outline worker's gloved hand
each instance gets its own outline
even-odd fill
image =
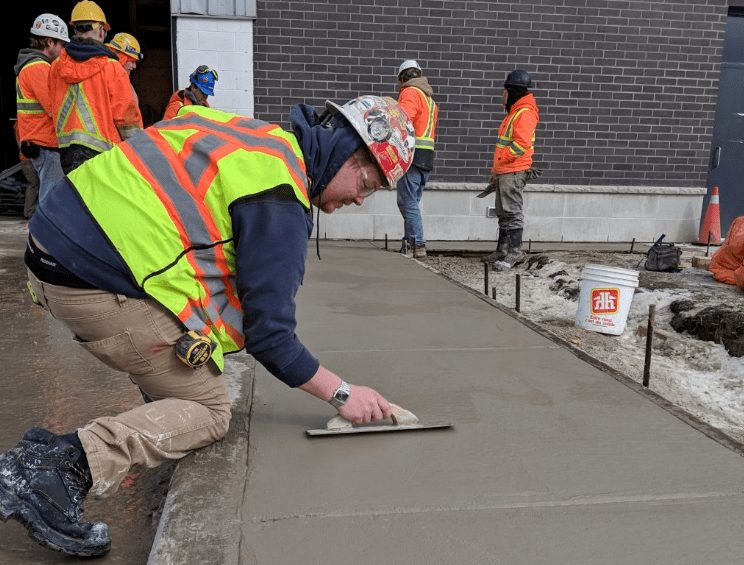
[[[373,389],[365,386],[360,386],[350,385],[350,391],[348,401],[338,409],[339,414],[344,418],[356,424],[367,423],[388,418],[391,416],[391,410],[389,402],[381,395]]]
[[[498,180],[496,174],[491,174],[486,189],[477,195],[477,198],[483,198],[488,195],[494,192],[498,185]]]
[[[526,171],[527,175],[526,179],[527,181],[536,179],[540,177],[542,173],[542,170],[537,168],[531,168]]]

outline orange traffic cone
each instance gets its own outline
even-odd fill
[[[721,238],[720,210],[719,197],[719,188],[713,185],[710,199],[708,204],[703,222],[700,227],[698,243],[703,244],[711,243],[714,244],[721,244]]]

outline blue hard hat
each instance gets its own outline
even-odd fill
[[[210,96],[214,95],[214,89],[215,83],[218,79],[218,72],[205,65],[200,65],[189,77],[191,83],[201,90],[205,95]]]

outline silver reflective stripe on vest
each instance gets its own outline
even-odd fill
[[[287,141],[278,137],[274,138],[270,136],[259,136],[235,129],[237,124],[233,123],[229,125],[216,122],[191,113],[180,117],[172,122],[168,121],[162,122],[158,129],[168,129],[177,126],[180,130],[182,125],[194,125],[201,131],[213,131],[235,140],[249,148],[262,149],[267,148],[281,154],[286,164],[298,178],[305,179],[306,173],[299,167],[298,158]],[[259,120],[241,120],[240,125],[245,129],[258,129],[268,124]]]
[[[211,299],[201,323],[191,329],[200,329],[206,321],[214,321],[221,317],[226,322],[238,330],[242,328],[243,311],[237,310],[230,305],[226,292],[226,285],[222,280],[225,275],[217,266],[216,245],[227,242],[214,242],[191,194],[179,182],[171,163],[148,135],[144,134],[135,136],[128,142],[144,163],[148,163],[148,168],[175,208],[182,222],[181,228],[187,233],[191,246],[189,250],[198,269],[203,272],[203,282],[208,288]],[[144,289],[147,279],[152,275],[148,275],[141,283]]]
[[[56,129],[60,147],[66,147],[73,143],[84,145],[101,152],[106,151],[114,145],[103,138],[97,128],[89,107],[85,102],[80,84],[76,83],[70,85],[57,116]],[[76,111],[85,129],[84,131],[77,130],[69,133],[60,133],[72,111]]]
[[[16,96],[17,112],[31,114],[43,114],[44,110],[39,101],[35,99],[25,98],[20,88],[18,79],[16,79]]]

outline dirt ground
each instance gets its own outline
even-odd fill
[[[521,313],[557,336],[636,381],[642,382],[646,339],[642,331],[647,324],[649,304],[656,304],[656,328],[649,388],[668,400],[740,442],[744,442],[744,397],[741,390],[744,377],[744,357],[732,357],[721,344],[700,340],[686,333],[677,333],[670,324],[674,315],[669,305],[680,299],[692,300],[692,309],[683,315],[692,315],[709,306],[723,306],[733,312],[744,312],[744,294],[735,287],[716,282],[708,271],[689,267],[677,273],[646,272],[640,262],[645,256],[637,253],[560,251],[528,255],[528,261],[509,272],[489,272],[490,287],[496,289],[496,301],[513,308],[515,304],[515,273],[521,273]],[[639,270],[639,286],[634,295],[625,331],[620,337],[602,334],[575,326],[581,272],[587,263]],[[484,267],[479,257],[431,256],[423,260],[430,268],[480,292],[484,291]],[[685,246],[683,258],[704,254],[705,248]]]

